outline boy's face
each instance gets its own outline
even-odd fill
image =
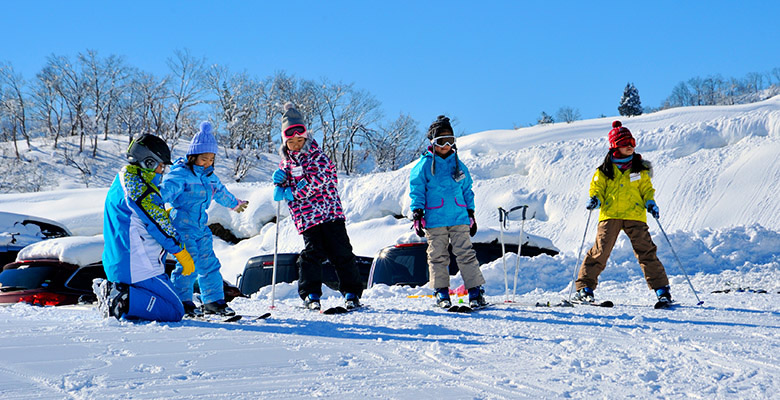
[[[197,155],[197,156],[195,160],[195,165],[200,166],[206,168],[212,166],[214,162],[215,157],[215,153],[204,153]]]
[[[304,145],[306,138],[299,136],[294,136],[290,138],[289,138],[286,143],[288,150],[293,151],[300,151]]]
[[[626,157],[630,156],[634,154],[634,147],[629,145],[627,146],[623,146],[618,148],[618,152],[624,157]]]
[[[158,174],[164,174],[164,173],[166,166],[166,165],[162,163],[158,163],[157,167],[155,168],[154,172]]]

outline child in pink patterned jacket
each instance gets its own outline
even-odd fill
[[[305,246],[297,262],[299,271],[298,290],[306,308],[316,310],[320,309],[320,298],[322,294],[322,263],[326,258],[334,265],[339,281],[339,290],[344,296],[346,308],[351,309],[360,306],[359,298],[362,294],[363,286],[347,232],[345,226],[345,219],[337,189],[337,176],[334,164],[320,149],[315,140],[309,136],[302,116],[292,103],[286,103],[282,121],[282,144],[280,150],[282,160],[273,175],[273,180],[275,185],[274,200],[279,201],[285,199],[298,232],[303,236]]]

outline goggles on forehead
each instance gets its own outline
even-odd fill
[[[293,126],[289,128],[283,132],[284,137],[288,139],[293,137],[297,135],[300,136],[305,136],[306,132],[306,128],[305,127],[301,125],[296,125],[298,126]]]
[[[436,147],[454,146],[456,141],[455,136],[449,135],[447,136],[440,136],[433,139],[432,142]]]

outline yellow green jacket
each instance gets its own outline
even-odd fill
[[[622,172],[617,166],[612,163],[609,155],[593,175],[590,186],[589,197],[596,196],[601,202],[599,221],[614,219],[632,220],[646,222],[647,218],[645,205],[648,200],[654,200],[655,191],[651,181],[650,164],[642,161],[640,154],[635,154],[631,168]],[[611,179],[608,175],[612,175]]]

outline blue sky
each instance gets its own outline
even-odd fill
[[[543,110],[552,116],[562,105],[578,109],[583,119],[617,115],[618,102],[628,81],[635,83],[644,106],[658,107],[678,82],[697,76],[743,77],[749,72],[767,72],[780,65],[780,1],[657,1],[647,2],[565,1],[275,1],[30,1],[6,2],[3,6],[4,40],[0,41],[0,61],[9,62],[28,79],[32,79],[51,54],[74,56],[90,48],[102,56],[122,55],[130,65],[161,76],[167,72],[166,60],[177,49],[189,49],[192,54],[262,78],[282,70],[301,78],[351,82],[374,95],[389,120],[401,113],[410,114],[424,128],[442,112],[456,119],[459,134],[494,129],[506,129],[535,122]]]

